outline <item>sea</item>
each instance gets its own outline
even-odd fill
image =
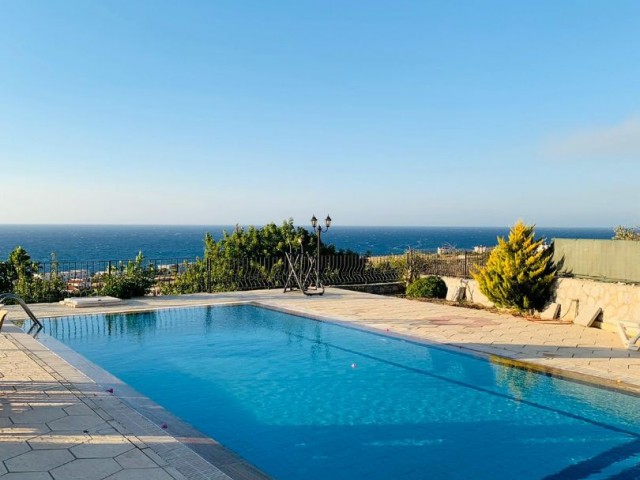
[[[60,261],[131,260],[141,251],[147,259],[194,259],[203,255],[205,233],[209,231],[215,239],[221,238],[224,231],[233,232],[235,226],[224,225],[204,226],[179,226],[157,225],[134,226],[96,225],[0,225],[0,260],[4,260],[16,246],[23,246],[34,261],[49,261],[53,252]],[[496,246],[498,236],[507,237],[508,227],[433,227],[333,226],[321,236],[324,243],[331,243],[339,249],[355,251],[361,254],[381,255],[402,253],[410,248],[431,251],[444,246],[470,250],[477,246]],[[546,228],[540,227],[535,229],[536,237],[544,238],[549,242],[555,238],[609,239],[613,236],[613,228]]]

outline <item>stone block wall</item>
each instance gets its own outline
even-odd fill
[[[554,296],[552,301],[561,305],[561,317],[566,320],[573,320],[580,309],[591,308],[601,308],[603,312],[601,322],[595,325],[610,331],[615,330],[617,321],[630,321],[640,323],[640,286],[631,284],[611,283],[600,282],[591,280],[570,278],[560,278],[557,283]],[[494,306],[480,291],[476,280],[468,280],[466,295],[468,301],[485,306]],[[442,277],[448,288],[447,298],[451,299],[453,294],[460,285],[460,279],[453,277]]]
[[[576,302],[578,310],[585,308],[603,308],[601,328],[609,330],[615,329],[615,321],[630,321],[640,323],[640,286],[631,284],[613,283],[600,282],[591,280],[570,278],[560,278],[557,283],[554,302],[561,304],[561,315],[569,314],[566,318],[574,318]]]
[[[480,290],[476,281],[472,279],[464,280],[467,284],[466,291],[466,301],[490,307],[494,305]],[[453,277],[442,276],[443,279],[448,288],[447,299],[452,299],[455,292],[461,284],[461,278]]]

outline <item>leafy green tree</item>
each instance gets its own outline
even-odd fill
[[[261,285],[268,287],[278,285],[285,270],[285,253],[291,251],[298,252],[302,249],[313,254],[317,248],[317,237],[302,227],[295,227],[291,218],[279,226],[272,222],[262,227],[251,226],[246,229],[238,226],[230,233],[225,231],[221,239],[217,241],[207,232],[204,239],[204,258],[188,264],[183,264],[180,272],[171,284],[162,284],[161,291],[166,294],[191,293],[205,291],[231,291]],[[343,251],[337,252],[335,246],[322,242],[321,247],[321,255],[349,254],[353,252]]]
[[[0,262],[0,293],[9,293],[13,291],[13,287],[15,278],[15,270],[11,264],[7,261],[2,261],[4,262]]]
[[[51,302],[60,300],[64,297],[65,289],[65,282],[59,270],[59,266],[55,252],[51,256],[51,270],[47,273],[41,273],[38,262],[32,262],[27,252],[21,247],[17,247],[10,255],[7,262],[13,269],[15,276],[12,292],[23,298],[26,303],[41,302]]]
[[[246,229],[238,226],[230,233],[224,231],[221,239],[217,243],[208,232],[205,236],[205,258],[216,258],[221,256],[227,258],[250,258],[282,256],[291,249],[296,250],[301,248],[313,254],[317,248],[317,236],[310,234],[304,227],[294,227],[293,219],[289,219],[279,226],[272,222],[262,227],[251,226]],[[336,253],[335,246],[322,242],[320,255],[331,255]]]
[[[22,276],[16,283],[14,289],[15,293],[24,299],[26,303],[45,302],[53,302],[58,301],[64,298],[65,290],[65,283],[59,274],[52,274],[46,278],[35,274],[30,280]]]
[[[223,232],[223,236],[218,242],[207,232],[204,242],[204,259],[206,274],[205,283],[210,291],[225,291],[242,289],[244,285],[252,286],[260,284],[270,286],[278,272],[283,270],[285,253],[302,245],[309,245],[311,240],[307,231],[299,227],[296,230],[291,219],[286,221],[279,227],[273,223],[268,224],[261,228],[251,226],[247,229],[236,227],[232,233]],[[268,258],[280,259],[266,264]],[[200,269],[199,265],[195,266],[195,270]]]
[[[21,277],[25,277],[29,278],[33,275],[34,269],[37,270],[37,266],[31,261],[31,257],[23,247],[18,246],[10,253],[7,261],[13,269],[15,273],[14,281]]]
[[[553,253],[551,248],[545,248],[543,239],[535,240],[534,226],[528,226],[519,220],[511,229],[508,240],[498,236],[498,245],[492,252],[485,267],[476,269],[471,273],[478,283],[480,290],[497,306],[525,311],[542,308],[550,297],[555,279],[556,268],[552,258]]]

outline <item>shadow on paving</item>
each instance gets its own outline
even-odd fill
[[[125,393],[122,397],[114,395],[106,388],[95,383],[63,384],[56,382],[20,381],[0,381],[0,460],[10,472],[48,471],[78,459],[111,459],[136,468],[151,468],[166,465],[154,452],[170,450],[176,446],[176,440],[190,448],[232,478],[263,480],[268,477],[234,453],[158,406],[155,413],[152,402],[122,383],[115,386]],[[40,450],[59,451],[51,461],[34,464],[34,458]],[[144,416],[128,407],[138,402],[145,406]],[[171,425],[170,431],[161,428],[166,423]]]

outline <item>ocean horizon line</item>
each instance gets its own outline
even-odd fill
[[[100,227],[195,227],[199,228],[204,227],[230,227],[234,228],[237,225],[241,227],[261,227],[273,223],[280,225],[283,223],[271,222],[266,223],[225,223],[211,224],[207,223],[197,224],[187,223],[183,224],[171,223],[166,224],[156,223],[84,223],[0,223],[0,227]],[[508,229],[513,225],[387,225],[364,225],[352,224],[346,225],[337,224],[339,225],[332,224],[331,228],[429,228],[462,229],[466,228],[473,229]],[[613,230],[617,225],[597,226],[588,226],[583,225],[575,226],[542,225],[533,223],[536,228],[547,229],[609,229]],[[293,223],[295,227],[305,227],[306,224]]]
[[[203,255],[204,236],[207,231],[217,240],[222,238],[224,232],[232,233],[236,225],[150,225],[82,224],[9,224],[0,226],[0,258],[5,258],[17,246],[23,246],[34,260],[49,260],[53,251],[60,260],[131,259],[140,251],[148,258],[195,258]],[[333,244],[339,250],[347,250],[364,254],[380,255],[403,253],[409,248],[421,250],[435,250],[442,246],[452,246],[462,249],[472,249],[476,246],[491,246],[497,244],[497,237],[507,237],[510,227],[428,226],[351,226],[333,225],[323,237],[325,243]],[[611,227],[536,227],[536,235],[547,240],[563,238],[611,239],[615,233]],[[312,231],[310,224],[306,229]]]

